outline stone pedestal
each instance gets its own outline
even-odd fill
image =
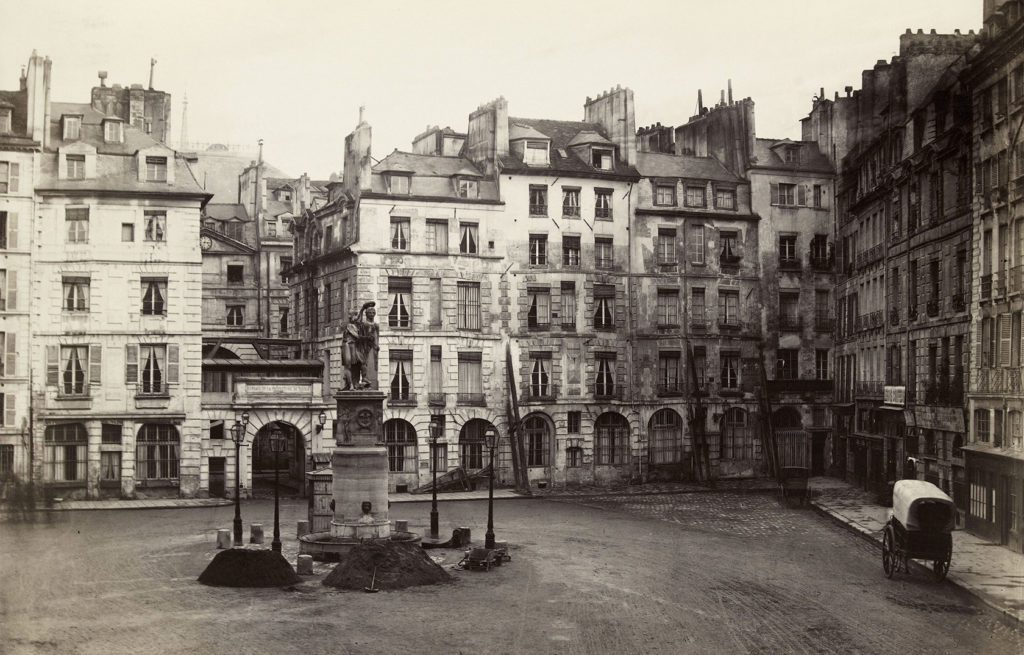
[[[330,535],[335,538],[360,540],[370,538],[387,538],[391,535],[388,507],[388,461],[386,448],[383,444],[383,404],[387,394],[377,390],[352,390],[336,393],[338,419],[335,426],[336,447],[332,454],[334,517],[330,526]],[[369,512],[364,511],[364,503],[369,503]]]

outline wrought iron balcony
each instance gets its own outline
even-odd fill
[[[547,216],[547,204],[529,204],[529,212],[531,216]]]
[[[392,390],[388,396],[388,406],[396,407],[397,406],[416,406],[417,402],[417,395],[407,390],[400,391]]]
[[[994,297],[999,298],[1005,297],[1007,293],[1007,278],[1006,273],[1004,270],[1003,273],[994,273],[993,277]]]
[[[578,218],[580,215],[580,206],[569,206],[563,205],[563,217],[574,217]]]
[[[467,406],[486,406],[486,398],[484,393],[475,393],[459,392],[457,395],[457,401],[458,405]]]
[[[559,390],[557,385],[549,384],[529,384],[524,388],[523,403],[533,403],[551,401],[557,398]]]
[[[799,316],[787,315],[783,314],[779,316],[779,327],[780,331],[800,331],[802,328],[802,318]]]
[[[595,399],[602,400],[622,400],[624,395],[623,390],[621,387],[607,385],[596,385],[594,395]]]
[[[739,319],[735,317],[719,317],[718,324],[720,330],[738,330],[741,326]]]
[[[707,322],[705,318],[695,318],[690,318],[690,326],[691,330],[695,331],[702,332],[707,330]]]
[[[822,272],[832,272],[834,265],[834,258],[830,256],[811,256],[810,261],[811,268],[815,271]]]
[[[891,326],[898,326],[900,322],[900,315],[898,307],[892,307],[889,311],[889,322]]]
[[[795,257],[780,257],[778,266],[779,270],[786,271],[800,271],[802,268],[801,261]]]
[[[612,219],[612,209],[609,207],[595,207],[595,218],[602,219]]]
[[[447,403],[447,394],[442,392],[430,392],[428,395],[428,405],[434,407],[444,407]]]
[[[1022,368],[988,368],[978,369],[975,373],[975,382],[972,386],[972,391],[981,394],[990,394],[1021,393],[1024,388],[1024,383],[1021,376]]]
[[[884,385],[882,381],[858,381],[856,384],[856,395],[859,397],[882,397],[884,392]]]
[[[817,332],[828,333],[833,331],[834,327],[834,319],[827,316],[815,316],[815,329]]]
[[[665,397],[682,396],[684,392],[682,384],[679,382],[673,382],[669,383],[658,383],[656,394],[661,397]]]

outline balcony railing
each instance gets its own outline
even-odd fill
[[[992,274],[982,275],[980,279],[980,299],[985,300],[990,299],[992,295]]]
[[[802,321],[801,317],[797,316],[782,314],[779,318],[779,329],[782,331],[800,331],[802,327]]]
[[[810,258],[810,266],[814,271],[825,272],[832,272],[834,265],[834,258],[827,256],[823,257],[819,256],[818,257],[812,256]]]
[[[150,382],[138,383],[136,386],[136,396],[151,397],[165,397],[169,396],[169,390],[167,385],[159,380],[154,382]]]
[[[604,219],[612,219],[612,209],[609,207],[596,207],[595,210],[595,218]]]
[[[531,216],[547,216],[547,204],[529,204],[529,212]]]
[[[834,328],[834,319],[826,316],[815,316],[815,329],[817,332],[828,333],[832,332]]]
[[[721,266],[738,266],[743,258],[739,255],[733,254],[729,255],[725,254],[721,254],[719,258],[719,262]]]
[[[417,394],[407,391],[396,391],[392,390],[388,396],[388,406],[416,406],[417,402]]]
[[[684,392],[682,384],[679,382],[673,382],[671,383],[658,383],[656,392],[658,396],[664,397],[681,396]]]
[[[690,318],[690,326],[691,330],[698,331],[707,331],[707,322],[705,318]]]
[[[882,397],[884,392],[884,383],[881,381],[858,381],[855,388],[857,397]]]
[[[551,401],[558,397],[558,386],[551,384],[529,384],[524,389],[523,402],[532,402]]]
[[[550,322],[539,322],[535,321],[528,321],[528,329],[532,331],[545,331],[550,330],[551,326]]]
[[[1024,383],[1021,376],[1022,368],[993,368],[991,369],[980,369],[975,372],[975,382],[972,386],[972,392],[983,393],[1021,393],[1024,388]]]
[[[900,322],[900,315],[898,307],[892,307],[889,311],[889,322],[891,326],[898,326]]]
[[[484,393],[473,393],[459,392],[457,395],[457,404],[465,406],[484,406],[486,403],[486,398]]]
[[[563,331],[569,331],[576,332],[576,325],[575,321],[564,321],[560,324]]]
[[[1019,293],[1024,290],[1024,266],[1016,266],[1008,270],[1008,289],[1010,294]]]
[[[430,392],[428,395],[428,405],[434,407],[444,407],[447,403],[447,394],[440,392]]]
[[[732,317],[720,317],[718,320],[719,329],[730,330],[738,330],[740,327],[740,322],[738,318]]]
[[[801,261],[794,257],[790,258],[780,258],[778,266],[779,270],[788,271],[800,271],[802,268]]]
[[[1007,292],[1007,284],[1006,273],[1004,270],[1001,274],[997,273],[993,274],[993,279],[994,297],[999,298],[1005,297]]]
[[[563,205],[563,216],[568,217],[580,217],[580,206],[567,206]]]
[[[594,394],[595,399],[608,400],[621,400],[624,396],[622,387],[613,387],[597,385]]]
[[[926,309],[928,317],[934,317],[938,316],[939,312],[939,302],[937,298],[934,298],[927,301]]]
[[[965,299],[965,295],[962,291],[954,294],[951,298],[951,303],[953,311],[958,312],[964,311],[966,307]]]
[[[879,328],[883,327],[884,323],[884,313],[882,310],[880,310],[868,314],[870,328]]]

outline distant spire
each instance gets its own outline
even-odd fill
[[[179,139],[179,148],[184,149],[188,147],[189,140],[188,139],[188,133],[187,110],[188,105],[187,92],[185,92],[183,99],[182,118]]]

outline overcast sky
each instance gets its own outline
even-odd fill
[[[0,0],[0,88],[17,89],[18,75],[33,49],[53,60],[52,100],[87,103],[99,69],[109,71],[108,84],[148,83],[150,57],[156,57],[155,87],[173,94],[172,145],[176,145],[182,120],[182,98],[188,93],[188,140],[250,146],[263,137],[266,158],[293,176],[305,172],[320,179],[341,168],[344,136],[355,126],[361,104],[374,131],[373,155],[379,159],[395,148],[409,150],[411,139],[430,123],[465,131],[467,115],[480,104],[504,94],[511,116],[581,120],[583,100],[619,83],[635,90],[637,126],[657,122],[678,125],[694,113],[697,91],[703,88],[706,105],[715,103],[731,77],[735,98],[754,98],[758,137],[799,137],[799,123],[821,86],[829,97],[848,84],[859,88],[861,70],[898,53],[899,35],[909,28],[948,32],[980,28],[982,0],[746,0],[604,1],[515,0],[503,3],[433,0],[429,2],[377,1],[170,0],[163,2]]]

